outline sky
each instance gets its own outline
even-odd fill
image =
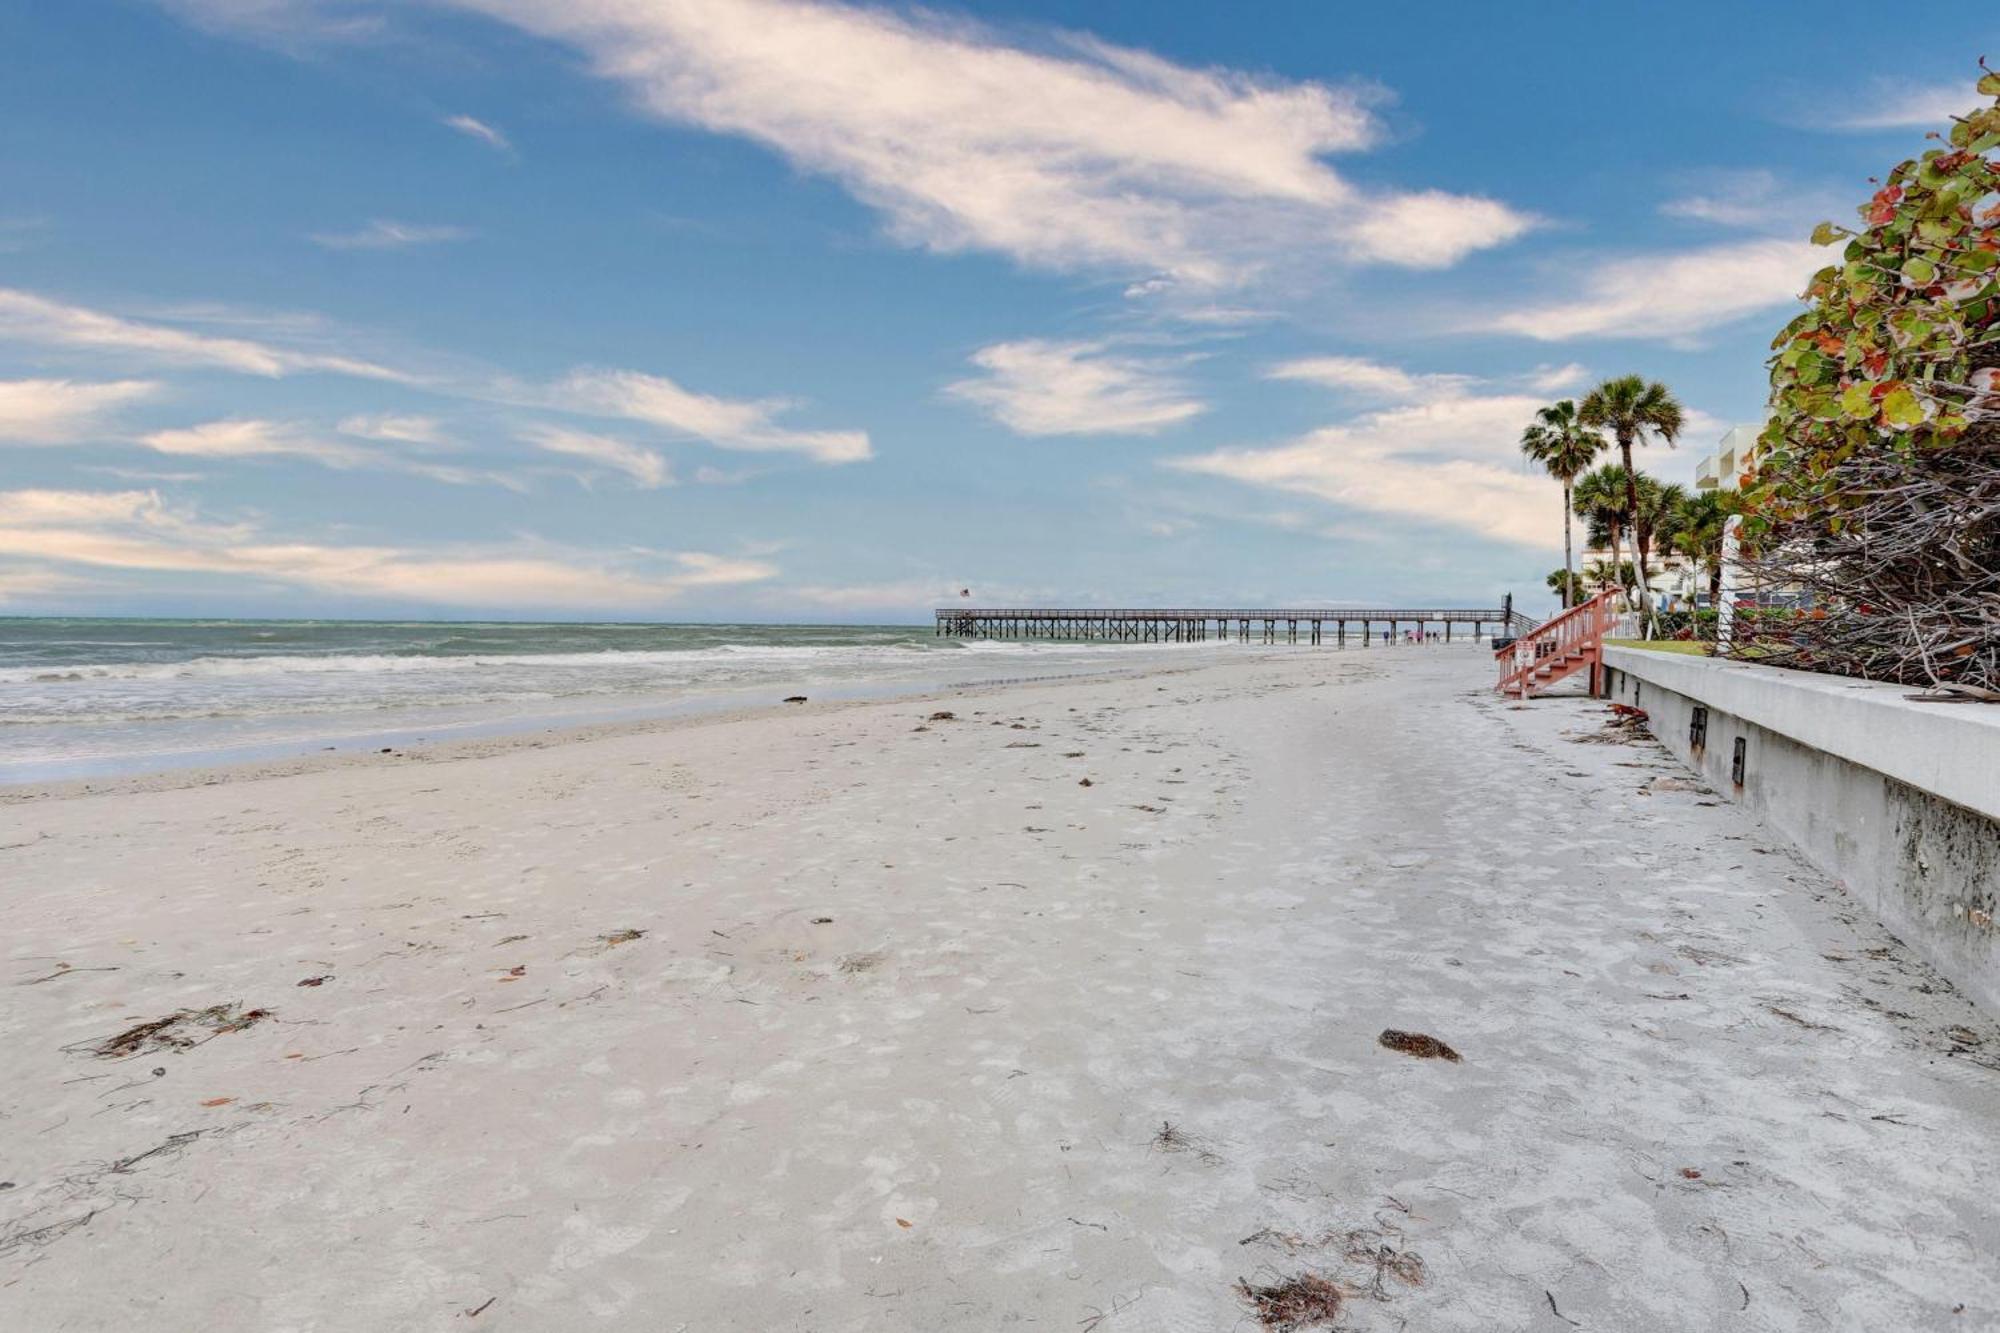
[[[967,588],[979,604],[1345,605],[1543,603],[1563,546],[1560,490],[1519,458],[1517,439],[1537,406],[1631,371],[1668,383],[1690,412],[1679,448],[1646,447],[1641,466],[1679,482],[1730,425],[1761,417],[1768,345],[1825,253],[1804,240],[1819,219],[1848,220],[1877,177],[1975,104],[1979,54],[2000,49],[1991,0],[1931,4],[1923,43],[1856,40],[1879,27],[1879,5],[1797,2],[1388,6],[1318,0],[886,6],[767,0],[0,0],[0,614],[913,622]]]

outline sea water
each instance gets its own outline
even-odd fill
[[[790,625],[0,618],[0,784],[75,778],[171,766],[340,750],[776,703],[788,696],[854,698],[1018,679],[1123,670],[1160,651],[1204,656],[1217,646],[1030,643],[935,638],[931,626],[808,626]]]

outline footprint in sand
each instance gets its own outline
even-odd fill
[[[700,958],[682,958],[669,961],[661,969],[659,974],[662,979],[671,982],[712,983],[722,981],[734,972],[733,965]]]

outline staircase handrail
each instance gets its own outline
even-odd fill
[[[1586,611],[1595,612],[1600,605],[1617,596],[1619,589],[1607,588],[1589,599],[1572,607],[1549,620],[1518,636],[1518,639],[1537,640],[1553,634],[1567,622],[1582,615]],[[1514,645],[1494,651],[1495,661],[1513,655]]]

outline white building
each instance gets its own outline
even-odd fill
[[[1701,491],[1736,491],[1749,464],[1751,453],[1762,427],[1754,425],[1737,425],[1725,434],[1714,452],[1699,461],[1695,472],[1695,488]]]

